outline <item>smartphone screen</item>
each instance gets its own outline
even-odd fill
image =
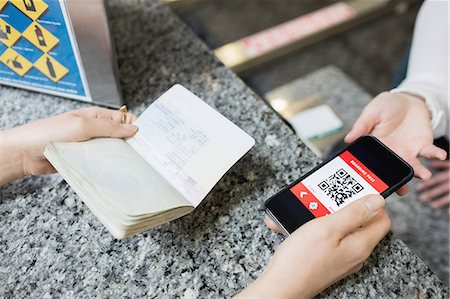
[[[325,216],[343,208],[352,202],[366,195],[373,194],[380,194],[386,197],[411,179],[413,174],[412,168],[394,153],[372,136],[364,136],[345,148],[334,157],[309,173],[267,201],[266,206],[269,214],[285,232],[290,233],[306,222],[317,217]]]

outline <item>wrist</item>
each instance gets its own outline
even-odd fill
[[[24,165],[24,152],[19,143],[16,135],[14,131],[16,129],[8,129],[10,130],[0,131],[0,186],[1,186],[14,180],[22,178],[26,175]]]
[[[266,298],[289,299],[305,299],[313,297],[309,296],[308,290],[301,286],[301,281],[299,281],[294,284],[288,284],[286,280],[281,277],[272,277],[270,273],[266,270],[252,283],[244,290],[234,298]]]

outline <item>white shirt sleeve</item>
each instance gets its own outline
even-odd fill
[[[424,98],[432,116],[432,126],[435,137],[449,136],[449,113],[448,92],[449,78],[448,67],[449,61],[448,44],[449,40],[448,35],[448,25],[449,1],[429,0],[422,5],[416,21],[406,79],[398,87],[390,92],[406,92],[417,95]]]

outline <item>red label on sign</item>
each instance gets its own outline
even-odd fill
[[[355,157],[350,153],[350,152],[346,151],[339,156],[343,160],[353,169],[365,180],[375,189],[380,193],[388,189],[388,185],[385,183],[365,166]]]
[[[343,2],[339,2],[320,9],[263,31],[247,37],[239,41],[244,49],[247,56],[254,57],[273,50],[277,48],[301,39],[355,17],[355,13],[352,7]]]
[[[290,189],[290,190],[315,217],[319,217],[324,216],[331,213],[330,212],[310,191],[300,182]]]

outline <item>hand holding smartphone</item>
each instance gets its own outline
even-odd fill
[[[265,206],[268,214],[287,236],[303,224],[315,218],[325,216],[341,209],[350,203],[366,195],[373,194],[380,194],[385,198],[397,190],[413,177],[413,168],[377,139],[372,136],[363,136],[343,149],[330,159],[321,164],[293,183],[266,201]]]

